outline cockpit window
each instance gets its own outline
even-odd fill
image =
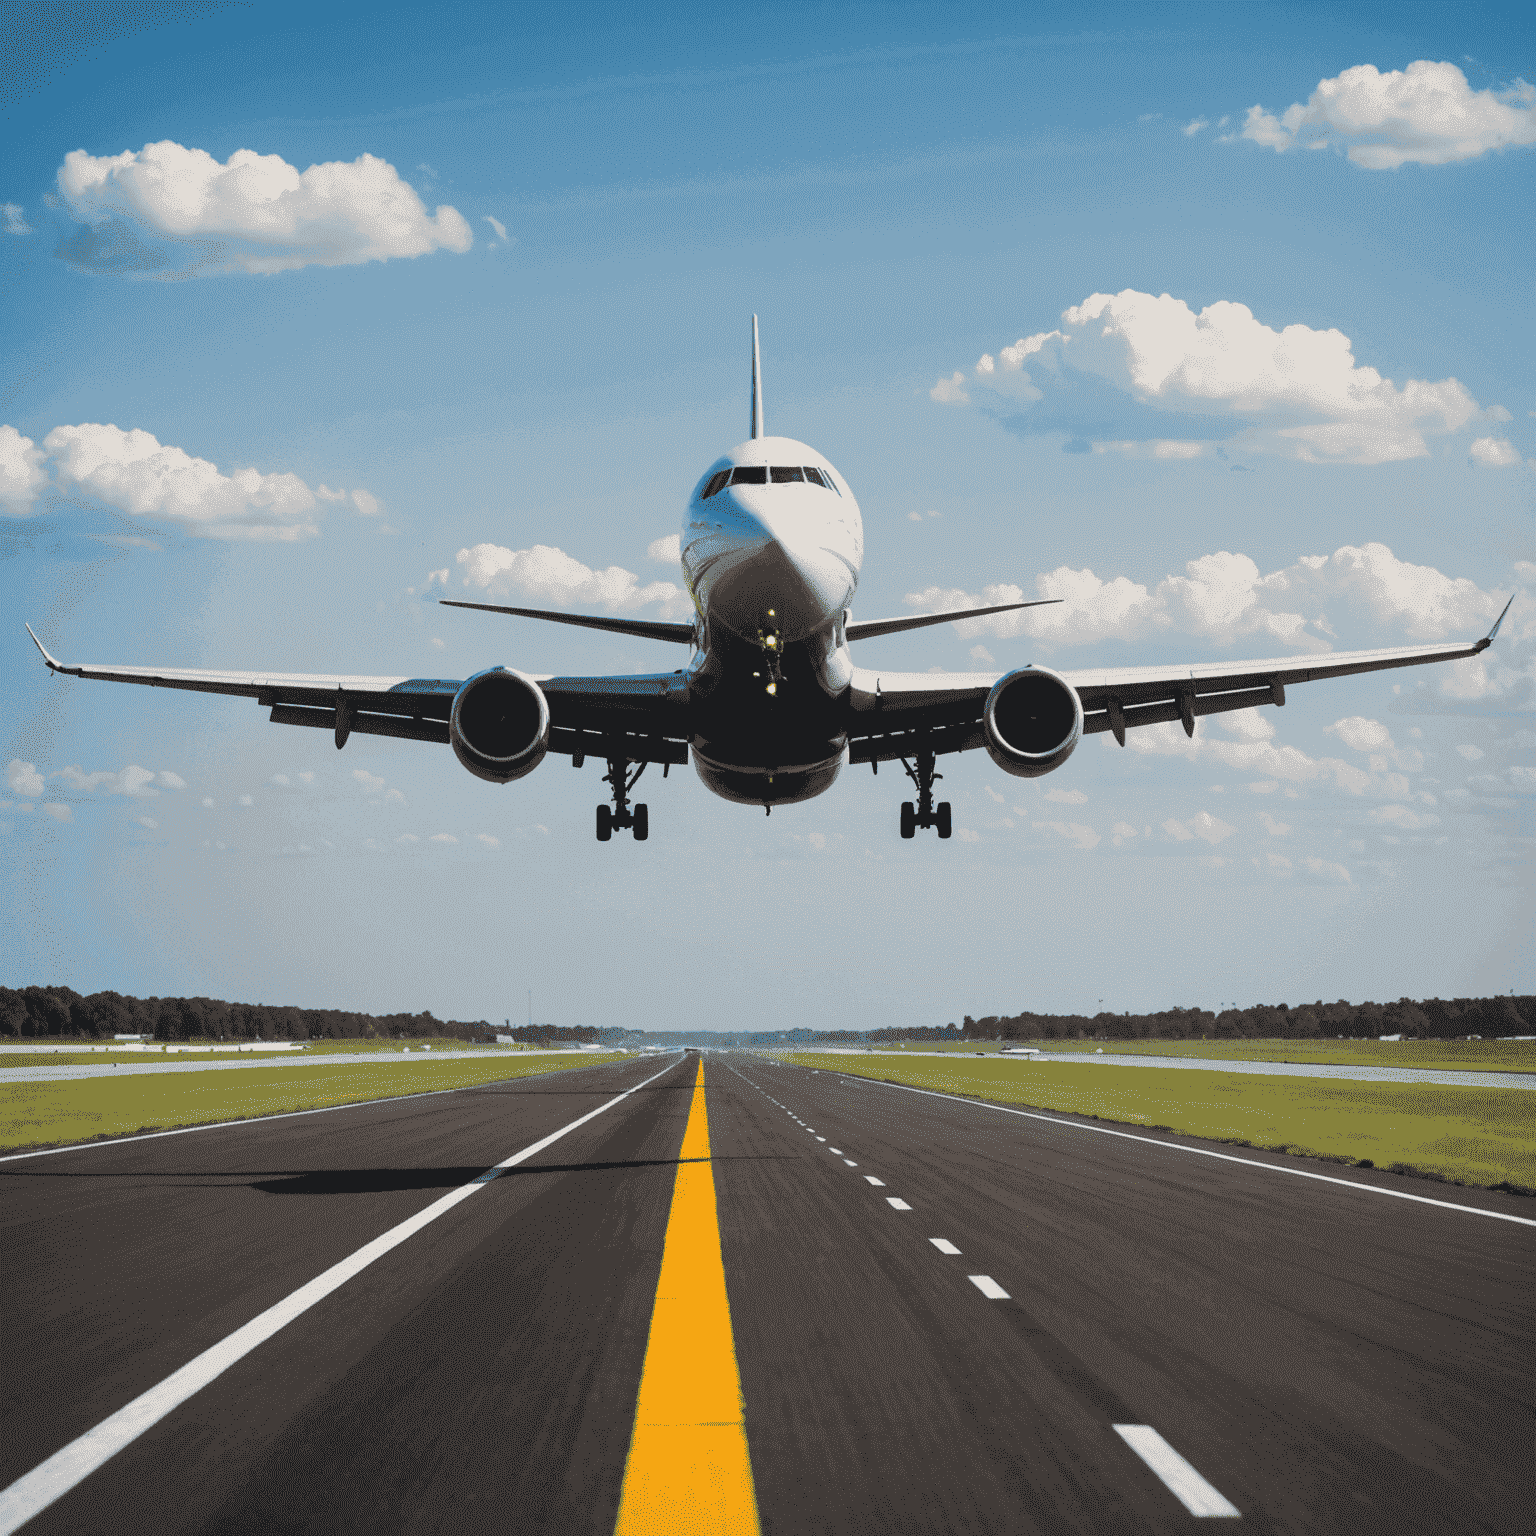
[[[805,481],[819,485],[825,485],[828,483],[824,479],[822,473],[814,467],[808,466],[804,467]]]
[[[772,466],[771,471],[771,479],[773,484],[781,484],[803,481],[804,477],[801,467],[797,466]]]
[[[731,484],[736,485],[765,485],[768,480],[768,471],[766,466],[736,466],[732,472]]]
[[[710,499],[729,485],[763,485],[767,484],[808,483],[838,491],[830,473],[811,466],[760,466],[744,465],[719,471],[710,478],[703,491],[701,499]]]
[[[710,479],[703,493],[703,499],[708,499],[714,496],[729,483],[731,476],[731,471],[727,469],[718,472]]]

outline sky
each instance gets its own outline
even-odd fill
[[[1004,1014],[1536,992],[1536,722],[1535,24],[1518,5],[977,7],[534,8],[76,2],[25,8],[0,92],[0,609],[1,982],[523,1022],[558,1024],[668,1028],[881,1028]],[[766,816],[712,797],[689,769],[642,779],[650,841],[593,839],[602,768],[555,757],[507,787],[475,780],[440,746],[273,727],[255,703],[49,676],[21,622],[64,661],[464,678],[493,664],[573,675],[682,665],[675,646],[439,607],[438,596],[674,619],[687,611],[674,540],[698,474],[748,431],[750,315],[760,315],[767,431],[808,441],[838,466],[862,504],[867,546],[856,617],[1049,595],[1059,606],[862,643],[861,664],[916,671],[1236,660],[1479,637],[1515,597],[1494,648],[1474,661],[1293,687],[1286,706],[1092,739],[1043,780],[1010,779],[981,751],[940,760],[956,835],[898,839],[902,773],[846,769],[829,794]]]

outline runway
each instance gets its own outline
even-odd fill
[[[709,1156],[758,1520],[765,1533],[1188,1531],[1198,1509],[1261,1531],[1528,1531],[1532,1501],[1531,1288],[1536,1202],[1351,1170],[1328,1183],[1274,1173],[1287,1158],[1192,1155],[1188,1138],[1100,1134],[1068,1117],[1027,1117],[735,1053],[706,1056]],[[48,1465],[58,1497],[23,1525],[28,1532],[614,1531],[679,1165],[698,1059],[670,1057],[586,1068],[459,1092],[0,1162],[0,1259],[6,1315],[0,1532]],[[281,1316],[273,1330],[87,1474],[59,1453],[140,1400],[262,1316]],[[299,1310],[293,1300],[325,1273],[345,1277]],[[541,1151],[487,1179],[490,1169],[563,1131]],[[426,1221],[358,1267],[369,1244]],[[1430,1202],[1383,1197],[1407,1186]]]

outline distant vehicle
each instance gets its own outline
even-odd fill
[[[698,479],[683,518],[681,568],[696,611],[688,624],[584,615],[448,600],[446,605],[561,623],[690,646],[691,662],[673,671],[600,677],[534,675],[495,665],[464,680],[222,671],[60,663],[32,636],[49,668],[65,675],[252,697],[279,723],[331,730],[339,750],[355,732],[450,744],[463,767],[483,780],[504,785],[533,771],[548,754],[605,760],[611,802],[597,806],[596,836],[607,842],[617,828],[648,838],[648,806],[629,799],[646,766],[691,764],[706,786],[724,799],[765,808],[811,799],[830,788],[844,765],[900,761],[918,795],[899,809],[902,838],[929,827],[951,837],[951,804],[932,800],[939,755],[981,748],[1009,775],[1033,779],[1062,767],[1084,735],[1110,731],[1123,747],[1127,729],[1178,719],[1191,737],[1197,716],[1285,702],[1287,687],[1312,680],[1474,656],[1492,643],[1504,614],[1479,641],[1265,660],[1060,671],[1032,664],[1003,673],[900,673],[854,665],[852,642],[1059,601],[1023,602],[877,620],[855,621],[851,608],[863,560],[862,514],[847,482],[822,454],[795,439],[764,436],[757,316],[752,317],[751,437],[719,457]]]

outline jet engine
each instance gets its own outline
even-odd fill
[[[995,763],[1010,775],[1029,778],[1042,776],[1061,766],[1075,749],[1083,728],[1083,708],[1076,692],[1061,676],[1045,668],[1029,667],[1006,674],[994,685],[986,701],[983,719],[986,749]]]
[[[457,758],[473,774],[492,783],[505,783],[520,778],[538,766],[547,751],[551,715],[545,695],[532,679],[503,667],[483,671],[464,682],[454,698],[449,719],[449,737]]]

